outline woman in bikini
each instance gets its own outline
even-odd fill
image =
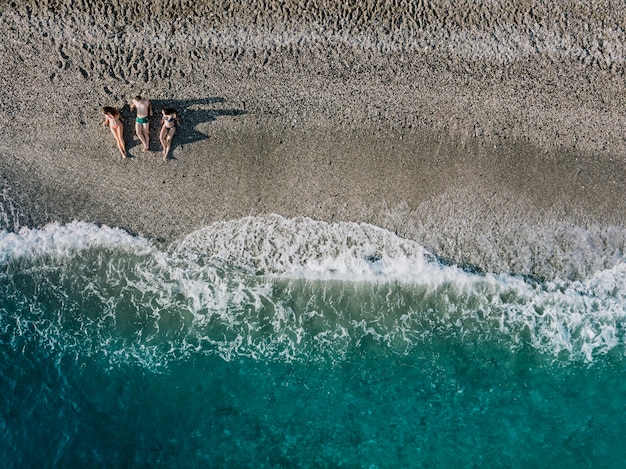
[[[149,118],[153,113],[152,106],[150,101],[141,97],[138,94],[132,101],[130,105],[130,110],[132,111],[136,109],[137,115],[135,125],[135,130],[138,137],[143,145],[142,151],[146,153],[149,149]]]
[[[104,107],[102,111],[104,118],[102,125],[108,126],[116,141],[119,150],[123,159],[127,158],[125,144],[123,137],[123,132],[124,128],[120,112],[115,107]]]
[[[167,108],[162,110],[162,126],[159,137],[163,150],[163,161],[167,161],[171,146],[172,140],[175,133],[178,123],[177,110]]]

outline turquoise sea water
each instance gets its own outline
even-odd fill
[[[626,262],[618,259],[607,268],[577,279],[535,279],[505,274],[476,273],[441,262],[419,245],[371,225],[320,223],[312,220],[265,217],[219,223],[193,234],[168,248],[119,230],[82,223],[0,233],[0,460],[8,467],[620,467],[626,457],[626,374],[624,364],[626,329]]]

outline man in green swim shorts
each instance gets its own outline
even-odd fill
[[[149,149],[149,118],[153,113],[151,102],[147,99],[143,99],[139,94],[132,101],[130,107],[131,111],[136,109],[137,117],[136,115],[135,129],[136,133],[143,145],[142,151],[146,153]]]

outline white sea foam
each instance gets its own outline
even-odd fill
[[[57,342],[92,344],[92,354],[106,353],[120,360],[135,356],[152,363],[196,353],[216,353],[228,361],[243,355],[259,359],[335,359],[371,340],[398,353],[408,353],[415,348],[456,337],[471,342],[506,341],[512,348],[528,346],[550,356],[589,361],[612,350],[622,354],[626,340],[626,262],[577,281],[557,280],[544,283],[506,274],[479,274],[441,263],[420,245],[374,226],[350,223],[327,224],[305,218],[287,219],[272,215],[218,223],[190,235],[167,251],[159,250],[147,240],[131,236],[121,230],[87,224],[52,225],[40,230],[22,230],[17,233],[0,232],[0,262],[44,258],[46,269],[30,271],[43,299],[29,298],[31,314],[48,297],[59,295],[62,304],[80,304],[80,313],[56,312],[58,320],[35,312],[33,321],[18,318],[19,331],[56,331]],[[73,329],[65,341],[62,323],[69,318],[82,322],[78,332]],[[108,253],[92,255],[106,248]]]
[[[321,279],[336,279],[373,281],[377,279],[397,280],[430,266],[436,258],[417,243],[399,237],[388,231],[368,224],[346,223],[331,224],[306,218],[289,219],[279,216],[251,217],[229,222],[219,222],[186,237],[175,249],[178,254],[208,261],[221,261],[248,273],[306,277]]]
[[[577,281],[558,280],[545,284],[506,274],[479,274],[466,271],[456,266],[442,265],[420,245],[373,226],[353,223],[327,224],[304,218],[290,219],[275,216],[263,218],[252,217],[232,222],[218,223],[187,237],[177,248],[177,253],[204,262],[224,262],[241,271],[274,279],[336,282],[320,287],[320,292],[299,292],[324,297],[328,308],[347,294],[362,295],[354,301],[362,301],[360,313],[371,318],[351,318],[349,322],[338,318],[332,326],[328,325],[317,337],[325,340],[339,330],[351,330],[351,334],[367,335],[408,347],[423,340],[430,333],[424,327],[455,329],[458,334],[504,334],[515,347],[527,340],[543,352],[559,356],[564,352],[572,357],[592,360],[593,356],[623,346],[626,332],[622,324],[626,315],[626,263],[619,263],[613,268],[597,272],[587,280]],[[378,291],[385,299],[363,299],[368,296],[340,286],[337,282],[356,282],[370,284],[398,284],[423,291],[422,303],[401,308],[404,296],[391,294],[392,287]],[[301,323],[280,322],[282,329],[291,327],[291,334],[301,340],[307,334]],[[276,315],[284,306],[277,297],[273,308]],[[304,314],[316,315],[320,311],[308,310]],[[402,322],[397,319],[401,311],[403,315]]]
[[[119,248],[129,248],[135,251],[148,249],[149,243],[147,239],[132,236],[123,230],[116,228],[110,228],[105,226],[99,227],[93,224],[82,222],[73,222],[67,225],[51,224],[41,229],[21,228],[18,232],[0,231],[0,263],[5,263],[10,260],[16,260],[23,257],[52,256],[68,256],[83,250],[104,247]]]

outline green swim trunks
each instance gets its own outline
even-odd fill
[[[140,124],[145,124],[149,122],[149,118],[147,117],[137,117],[136,120],[137,123]]]

